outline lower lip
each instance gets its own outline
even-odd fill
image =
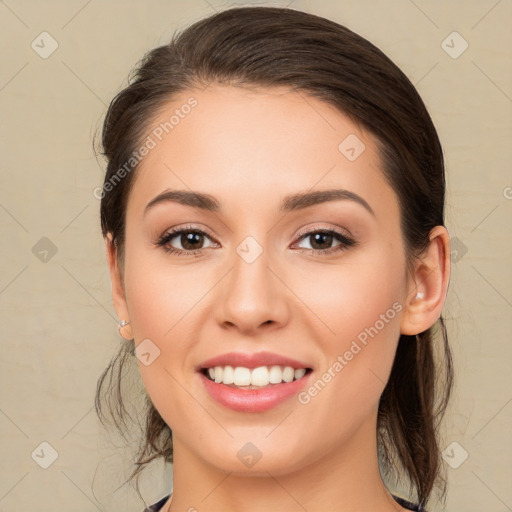
[[[276,384],[260,389],[241,389],[214,382],[201,373],[200,377],[203,382],[206,389],[212,398],[222,405],[233,410],[241,412],[262,412],[276,407],[297,394],[305,385],[310,373],[300,379],[287,383]]]

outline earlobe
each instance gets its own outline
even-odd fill
[[[133,331],[129,322],[125,320],[120,320],[119,324],[118,325],[118,331],[121,337],[125,339],[126,341],[130,341],[134,339],[133,332]]]
[[[110,276],[112,296],[113,304],[119,319],[129,323],[129,314],[125,296],[123,279],[121,270],[119,264],[117,250],[116,246],[112,238],[112,234],[108,233],[104,238],[106,249],[106,253]]]
[[[444,226],[436,226],[430,233],[430,241],[428,246],[418,258],[406,301],[406,305],[401,325],[401,334],[416,335],[432,327],[440,316],[445,302],[450,276],[450,240],[448,232]]]

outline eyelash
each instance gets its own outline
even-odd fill
[[[330,254],[343,251],[350,247],[356,245],[356,241],[343,233],[330,229],[325,229],[315,228],[299,235],[299,242],[315,234],[326,234],[331,235],[341,243],[337,246],[326,249],[313,249],[303,248],[297,249],[301,252],[312,252],[318,254]],[[162,247],[167,253],[174,254],[178,256],[190,256],[199,257],[204,249],[190,250],[185,250],[177,249],[168,245],[173,238],[184,233],[191,233],[204,235],[211,239],[207,233],[191,226],[186,226],[171,230],[163,235],[156,243],[156,245]]]

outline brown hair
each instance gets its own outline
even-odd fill
[[[427,247],[431,229],[444,223],[445,179],[442,149],[434,125],[417,91],[401,70],[373,44],[341,25],[318,16],[290,9],[269,7],[247,7],[228,9],[197,22],[173,37],[170,43],[153,49],[144,56],[127,86],[111,102],[103,125],[102,147],[108,163],[104,184],[109,183],[140,143],[153,116],[178,93],[214,82],[242,86],[285,87],[306,93],[334,106],[370,132],[379,146],[384,176],[397,194],[400,210],[401,227],[406,249],[408,272],[413,268],[414,259]],[[444,499],[447,484],[442,476],[438,434],[439,423],[445,411],[452,387],[453,371],[445,324],[442,315],[433,327],[415,336],[401,335],[390,377],[380,399],[378,419],[379,448],[383,470],[398,480],[402,468],[420,505],[425,506],[436,484]],[[125,426],[121,382],[123,366],[133,353],[133,342],[122,346],[98,381],[95,409],[104,423],[104,399],[115,425],[122,430]],[[104,237],[110,232],[122,263],[126,206],[134,173],[132,169],[115,186],[103,189],[101,204],[101,226]],[[145,433],[130,480],[158,456],[172,462],[172,433],[146,395],[147,407]]]

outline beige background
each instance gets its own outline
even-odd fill
[[[0,73],[1,138],[0,225],[2,260],[0,282],[2,356],[1,361],[0,437],[1,441],[0,511],[142,511],[143,505],[132,488],[121,485],[130,461],[129,453],[113,449],[98,426],[93,407],[96,380],[119,344],[99,224],[99,203],[92,191],[102,183],[102,163],[94,158],[90,143],[110,100],[123,84],[136,61],[148,50],[169,40],[173,30],[229,5],[219,0],[168,1],[63,1],[7,0],[0,2],[0,27],[3,63]],[[287,5],[332,18],[365,36],[386,52],[416,84],[434,119],[446,152],[448,190],[447,222],[455,252],[446,314],[458,377],[454,397],[445,425],[445,449],[450,487],[446,510],[453,512],[499,512],[512,510],[512,374],[512,246],[510,234],[512,215],[512,65],[511,0],[448,1],[405,0],[381,1],[288,1],[268,4]],[[170,490],[171,470],[157,464],[141,484],[145,501],[154,502]],[[465,52],[453,59],[441,44],[455,30],[470,44]],[[45,30],[57,41],[58,49],[45,60],[31,47],[32,40],[40,53],[51,49],[49,36],[37,37]],[[47,441],[59,456],[46,470],[38,465],[50,461],[51,448],[39,444]],[[462,49],[463,40],[448,38],[452,54]]]

